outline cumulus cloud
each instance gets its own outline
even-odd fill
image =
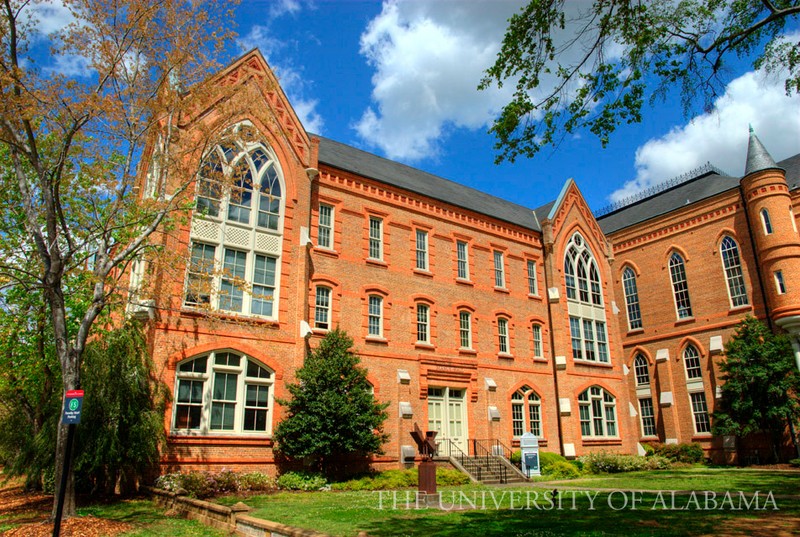
[[[637,176],[609,196],[610,201],[614,202],[698,167],[709,161],[731,175],[738,176],[743,175],[746,156],[748,124],[752,125],[756,133],[777,161],[797,153],[800,136],[800,98],[796,95],[786,96],[781,77],[768,77],[760,72],[749,72],[729,83],[724,94],[716,101],[713,110],[692,119],[687,125],[674,128],[662,137],[651,139],[637,149],[635,160]]]

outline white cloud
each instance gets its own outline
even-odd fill
[[[62,30],[69,24],[77,22],[75,18],[67,7],[59,0],[55,1],[38,1],[31,4],[30,9],[27,13],[35,22],[34,29],[43,36],[47,36]]]
[[[637,176],[609,196],[610,201],[616,201],[698,167],[709,161],[726,172],[735,176],[741,176],[744,170],[748,137],[748,124],[752,125],[756,133],[774,158],[778,161],[797,153],[800,136],[800,98],[796,95],[786,96],[781,77],[765,77],[761,72],[749,72],[728,84],[725,94],[716,101],[713,110],[692,119],[687,125],[674,128],[664,136],[648,141],[637,149],[635,161]]]
[[[418,0],[410,2],[390,1],[384,3],[382,13],[372,21],[361,37],[361,52],[375,69],[372,97],[375,105],[366,110],[355,126],[358,133],[368,144],[378,147],[391,159],[414,161],[436,154],[442,135],[451,127],[473,129],[487,127],[510,96],[514,86],[478,92],[477,86],[486,68],[493,64],[508,18],[525,3],[521,1],[487,2],[483,1],[447,2],[432,0]]]

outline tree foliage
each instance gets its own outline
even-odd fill
[[[304,365],[296,374],[298,382],[286,386],[292,399],[279,401],[287,410],[287,416],[277,425],[274,436],[280,453],[292,458],[310,460],[326,473],[334,473],[336,463],[349,456],[382,453],[382,444],[387,441],[388,435],[383,433],[383,424],[387,416],[385,409],[387,405],[376,401],[366,375],[366,370],[359,366],[361,360],[350,350],[354,342],[347,334],[337,328],[324,337],[318,348],[309,353]]]
[[[729,62],[734,57],[755,58],[755,65],[784,77],[786,94],[800,92],[800,43],[784,40],[782,34],[788,24],[800,16],[800,2],[793,0],[659,0],[645,2],[625,0],[594,0],[590,2],[567,2],[563,0],[531,0],[520,12],[512,16],[495,64],[487,70],[478,88],[485,89],[495,84],[501,88],[505,82],[515,83],[514,95],[490,129],[497,137],[498,162],[507,159],[513,162],[519,156],[531,157],[545,145],[558,143],[568,133],[587,128],[605,145],[618,125],[641,122],[644,100],[665,96],[668,90],[678,87],[686,112],[699,102],[707,109],[725,86]]]
[[[739,324],[735,333],[725,347],[725,359],[719,364],[723,374],[722,397],[714,414],[713,432],[717,435],[734,435],[742,437],[761,432],[768,433],[772,442],[774,458],[778,458],[777,448],[785,433],[789,420],[796,422],[800,416],[800,373],[797,369],[790,341],[785,335],[776,335],[761,321],[749,316]]]

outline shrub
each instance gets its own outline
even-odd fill
[[[184,489],[189,496],[200,499],[204,499],[215,495],[216,492],[215,487],[216,482],[211,477],[208,473],[195,471],[184,474],[178,474],[180,487]]]
[[[513,450],[511,454],[510,461],[512,464],[519,465],[521,462],[522,457],[521,456],[521,450]]]
[[[237,492],[239,489],[239,477],[237,473],[231,470],[224,469],[216,474],[210,474],[207,476],[215,493],[220,493]]]
[[[359,478],[330,485],[333,490],[352,491],[365,491],[398,489],[416,487],[418,483],[418,470],[416,468],[405,470],[388,470],[383,472],[368,474]],[[437,484],[441,486],[454,486],[469,483],[470,479],[466,474],[454,469],[437,467],[436,474]]]
[[[692,464],[701,462],[704,457],[704,453],[702,447],[697,443],[665,444],[651,444],[655,455],[659,455],[667,458],[674,462],[688,463]]]
[[[598,452],[589,454],[580,458],[586,470],[591,473],[615,473],[642,470],[646,468],[646,458],[640,456],[619,454],[606,452]]]
[[[545,473],[549,467],[557,462],[567,462],[566,458],[557,453],[545,452],[539,452],[540,466],[542,473]]]
[[[581,473],[576,466],[566,461],[557,461],[547,467],[546,475],[553,479],[574,479],[580,477]]]
[[[669,459],[665,457],[658,455],[653,455],[649,456],[646,456],[645,459],[644,469],[649,470],[663,470],[671,468],[673,466],[673,462]]]
[[[320,474],[304,472],[286,472],[278,477],[277,484],[280,489],[289,490],[295,490],[308,491],[319,490],[327,485],[326,479]]]
[[[270,475],[260,472],[249,472],[251,473],[240,474],[238,483],[240,491],[267,491],[276,489],[277,487],[276,479]]]
[[[466,484],[470,482],[469,476],[457,470],[448,468],[437,467],[436,476],[437,485],[446,486],[454,486]]]
[[[642,446],[645,452],[645,456],[653,456],[655,453],[655,449],[652,445],[648,444],[643,444]]]
[[[800,467],[800,458],[796,458],[789,461],[789,464],[794,467]]]

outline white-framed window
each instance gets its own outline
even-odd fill
[[[692,317],[692,310],[685,270],[685,264],[681,255],[676,252],[670,256],[669,266],[674,298],[678,319],[680,319]]]
[[[785,294],[787,291],[782,272],[783,271],[779,270],[774,272],[774,276],[776,288],[778,294]]]
[[[651,397],[646,397],[644,398],[639,398],[639,404],[640,418],[643,437],[657,436],[656,424],[653,403]]]
[[[494,272],[495,288],[505,288],[504,256],[503,252],[495,250],[493,254],[494,262]]]
[[[699,352],[694,345],[689,344],[684,350],[683,355],[684,362],[686,373],[686,377],[688,380],[697,379],[702,379],[702,372]]]
[[[764,208],[760,211],[760,215],[763,227],[764,233],[765,235],[769,235],[773,233],[773,229],[768,209]]]
[[[456,245],[457,257],[457,278],[464,280],[469,280],[468,248],[468,243],[463,241],[457,241]]]
[[[576,316],[570,316],[570,330],[573,359],[599,362],[604,363],[609,363],[609,358],[607,341],[606,326],[605,322],[588,319],[583,319]]]
[[[534,358],[543,358],[542,345],[542,326],[537,323],[533,323],[532,326],[533,350],[533,354]]]
[[[705,393],[703,392],[690,393],[690,398],[694,422],[695,433],[702,434],[711,433],[711,428],[707,403]]]
[[[498,317],[497,321],[498,335],[498,349],[499,353],[508,354],[509,352],[509,336],[508,319],[504,317]]]
[[[575,233],[571,238],[567,246],[564,263],[565,271],[565,281],[568,299],[598,306],[602,306],[602,294],[598,268],[593,255],[580,233]]]
[[[575,232],[567,244],[564,261],[565,279],[573,359],[593,362],[610,363],[606,325],[606,316],[603,304],[599,271],[592,252],[580,233]]]
[[[650,381],[649,366],[646,358],[641,354],[637,354],[634,361],[634,368],[636,383],[637,387],[650,385]]]
[[[368,335],[378,337],[382,337],[383,333],[383,298],[379,295],[369,295],[368,300]]]
[[[725,236],[721,242],[720,249],[723,266],[732,307],[743,306],[749,303],[737,244],[731,237]]]
[[[631,267],[626,267],[623,273],[622,279],[626,302],[626,307],[628,320],[629,330],[633,330],[642,328],[642,321],[638,293],[638,289],[635,274]]]
[[[327,330],[330,329],[331,309],[331,298],[332,292],[331,288],[324,286],[317,286],[315,294],[315,311],[314,324],[315,328]]]
[[[428,237],[428,232],[423,230],[416,230],[416,269],[428,271],[429,267]]]
[[[528,292],[531,295],[539,295],[538,289],[537,274],[536,275],[537,266],[536,262],[532,260],[527,260],[527,270]]]
[[[319,207],[318,230],[318,247],[322,248],[331,249],[333,248],[334,219],[334,207],[326,204],[320,204]]]
[[[259,139],[252,125],[244,122],[231,129],[229,136],[205,155],[197,177],[196,207],[191,228],[190,260],[188,264],[184,304],[191,307],[204,306],[230,312],[274,318],[278,317],[278,296],[284,203],[282,174],[275,152]]]
[[[459,313],[459,336],[460,348],[465,349],[472,349],[472,332],[471,328],[472,318],[470,311],[461,310]]]
[[[615,397],[599,386],[591,386],[578,396],[581,433],[583,437],[617,437],[616,402]]]
[[[370,216],[369,219],[369,259],[382,260],[383,258],[383,221],[380,217]]]
[[[542,437],[541,409],[541,398],[530,386],[524,385],[511,396],[512,420],[512,429],[514,437],[520,437],[525,433],[532,433],[538,437]]]
[[[252,358],[231,351],[215,351],[209,354],[188,359],[178,364],[176,378],[172,425],[173,432],[180,434],[271,434],[274,375],[270,369]]]
[[[417,304],[416,311],[416,315],[417,319],[416,323],[417,341],[419,343],[430,343],[430,307],[426,304]]]
[[[789,208],[789,212],[790,220],[792,224],[793,230],[796,233],[798,233],[798,229],[796,219],[793,211],[793,207],[791,205]]]

